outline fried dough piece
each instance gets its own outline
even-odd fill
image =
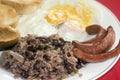
[[[15,9],[11,7],[6,5],[0,4],[0,26],[10,26],[15,27],[17,25],[18,21],[18,17],[17,13]]]
[[[20,33],[16,30],[10,26],[5,26],[7,27],[3,26],[5,27],[0,27],[0,50],[5,49],[11,46],[12,46],[17,43],[20,38]]]
[[[43,1],[44,0],[1,0],[2,3],[7,5],[11,6],[16,9],[16,10],[19,14],[23,14],[30,13],[34,11],[41,6],[41,5]]]

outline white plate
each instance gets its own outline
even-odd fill
[[[91,63],[87,65],[83,68],[78,71],[81,73],[82,73],[82,77],[80,77],[76,74],[75,76],[70,77],[67,79],[65,80],[94,80],[100,77],[110,70],[115,64],[119,58],[119,56],[118,56],[114,58],[106,61],[105,62],[97,63]],[[102,5],[99,3],[95,1],[93,1],[93,4],[98,6],[102,9],[103,13],[104,17],[103,15],[103,21],[102,19],[101,25],[105,27],[103,28],[106,28],[110,25],[112,25],[116,33],[116,40],[114,46],[113,45],[112,49],[117,45],[120,38],[119,34],[120,30],[120,26],[118,21],[117,18],[113,15],[114,14]],[[22,80],[20,79],[14,79],[13,74],[1,68],[0,69],[0,80]]]

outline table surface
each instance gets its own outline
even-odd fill
[[[98,1],[104,5],[112,11],[118,19],[120,22],[120,0],[96,0]],[[120,58],[113,68],[104,75],[97,80],[120,80]]]

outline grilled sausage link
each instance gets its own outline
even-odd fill
[[[89,53],[95,54],[103,52],[105,52],[111,48],[115,41],[115,33],[112,27],[110,25],[107,30],[107,34],[104,38],[103,40],[102,38],[102,40],[95,43],[90,44],[86,44],[78,42],[79,41],[74,41],[72,42],[75,48],[78,48],[83,51]]]
[[[74,48],[73,50],[73,54],[77,57],[85,61],[90,62],[101,62],[112,58],[120,54],[120,40],[119,43],[116,48],[112,50],[109,52],[107,52],[99,54],[92,54],[84,52],[77,48]]]
[[[96,37],[91,39],[92,40],[85,41],[80,43],[94,43],[100,41],[106,36],[107,32],[104,28],[99,25],[95,24],[93,25],[91,25],[86,28],[86,32],[90,35],[92,35],[96,34]]]

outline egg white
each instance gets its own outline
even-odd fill
[[[58,33],[58,29],[53,25],[47,22],[47,20],[45,18],[46,14],[47,15],[51,8],[59,4],[69,4],[75,7],[80,8],[79,4],[78,4],[80,0],[44,0],[43,4],[42,4],[41,8],[40,8],[35,12],[31,14],[27,15],[21,15],[19,18],[19,22],[17,28],[20,32],[22,37],[23,36],[26,36],[28,34],[34,34],[40,36],[49,36],[53,34],[57,34]],[[87,0],[83,0],[85,1],[85,5],[86,4],[92,8],[94,12],[94,16],[93,23],[100,24],[100,23],[102,19],[102,12],[97,5],[93,6],[95,5],[91,3],[93,2]],[[77,33],[80,34],[78,30],[77,31],[75,34],[73,34],[70,32],[66,35],[62,34],[64,33],[59,33],[59,35],[65,35],[60,37],[64,37],[62,38],[67,37],[70,37],[66,39],[66,38],[64,39],[71,41],[71,40],[75,40],[83,41],[87,39],[89,39],[89,37],[86,32],[81,32],[81,35],[80,35],[76,37],[75,37]],[[82,36],[82,40],[81,40],[80,36],[81,38]],[[72,35],[72,37],[69,36]],[[84,33],[84,37],[83,35]],[[80,39],[78,39],[79,37]]]

